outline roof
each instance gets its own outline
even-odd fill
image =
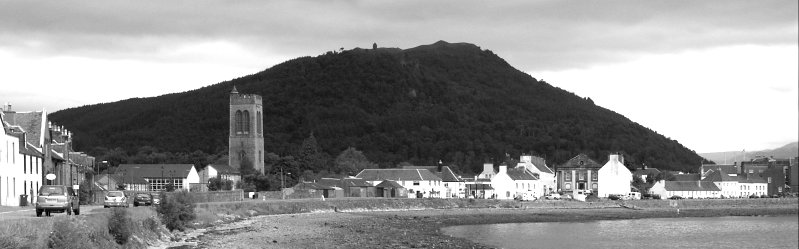
[[[736,176],[730,176],[727,174],[717,170],[712,170],[707,174],[703,180],[702,178],[703,181],[718,182],[724,182],[739,181],[739,178]]]
[[[438,166],[404,166],[401,168],[406,169],[426,169],[442,179],[442,181],[447,182],[461,182],[462,180],[456,175],[454,173],[450,168],[449,166],[442,166],[442,168],[440,172],[438,170]]]
[[[762,177],[755,174],[748,174],[744,175],[739,175],[738,178],[739,183],[768,183],[767,180]]]
[[[211,164],[207,165],[210,166],[214,168],[217,172],[227,174],[238,174],[240,173],[239,170],[228,165],[224,164]]]
[[[638,169],[633,172],[633,174],[637,176],[654,174],[655,175],[659,174],[660,172],[661,171],[655,168],[648,168],[646,169]]]
[[[372,185],[367,182],[363,179],[357,178],[322,178],[316,182],[327,186],[343,188],[346,187],[371,187]]]
[[[392,180],[399,181],[441,181],[442,179],[434,174],[428,170],[420,169],[364,169],[355,177],[360,178],[369,181]]]
[[[516,168],[523,164],[525,168],[528,164],[529,164],[536,168],[539,171],[543,173],[547,173],[554,174],[554,171],[546,165],[546,162],[544,158],[535,156],[531,156],[523,155],[521,159],[523,159],[517,164]],[[524,160],[526,159],[525,157],[529,158],[529,161]]]
[[[673,174],[674,178],[674,181],[697,181],[701,179],[701,175],[697,173],[695,174]]]
[[[376,185],[376,187],[387,188],[396,188],[394,189],[404,188],[403,186],[398,183],[394,181],[388,180],[386,180],[380,183],[381,184]]]
[[[163,177],[168,178],[173,178],[178,177],[183,178],[187,178],[191,170],[194,166],[191,164],[120,164],[116,172],[124,171],[127,174],[144,178],[159,178]]]
[[[579,154],[558,167],[559,168],[594,168],[598,169],[604,166],[591,159],[586,155],[584,154]]]
[[[667,191],[721,191],[715,184],[711,182],[701,181],[666,181],[664,186]]]
[[[510,178],[515,181],[522,180],[537,180],[540,178],[525,168],[521,167],[523,168],[519,168],[507,169],[507,173]]]
[[[295,190],[312,190],[310,189],[317,190],[325,190],[325,189],[329,190],[333,189],[332,187],[317,183],[313,182],[301,182],[292,187]]]
[[[100,179],[107,176],[113,181],[117,184],[127,183],[132,184],[149,184],[149,182],[142,178],[134,175],[124,174],[119,173],[115,174],[99,174],[96,179]],[[98,183],[104,183],[100,180],[98,180]]]
[[[726,174],[739,174],[740,170],[738,165],[718,165],[708,164],[710,165],[703,164],[701,167],[703,171],[701,172],[705,172],[709,170],[719,171],[719,170],[725,173]]]
[[[42,124],[44,112],[4,112],[4,121],[11,126],[16,126],[22,129],[21,132],[27,133],[27,141],[38,148],[40,145],[40,138],[42,131]]]

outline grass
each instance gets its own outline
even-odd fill
[[[0,248],[135,248],[146,248],[148,244],[168,234],[160,223],[154,210],[150,208],[132,208],[127,210],[127,217],[132,221],[130,226],[131,232],[130,240],[125,245],[119,245],[114,242],[114,237],[108,232],[108,220],[111,215],[111,211],[89,215],[42,217],[5,221],[0,224]]]

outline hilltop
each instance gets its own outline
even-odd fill
[[[799,156],[799,143],[793,142],[777,148],[758,151],[746,151],[744,155],[744,150],[738,151],[717,152],[707,153],[700,153],[700,156],[719,163],[724,163],[725,161],[730,164],[734,162],[739,162],[745,158],[749,160],[759,156],[772,157],[779,159],[785,159],[794,158]]]
[[[507,155],[517,158],[523,152],[545,157],[550,165],[562,163],[579,153],[584,153],[602,163],[610,152],[623,152],[630,166],[643,164],[662,169],[695,171],[703,158],[679,143],[638,124],[617,113],[596,105],[588,98],[579,96],[548,84],[514,68],[493,52],[468,43],[438,42],[409,49],[387,48],[349,50],[293,59],[254,74],[190,91],[148,98],[139,98],[67,109],[50,114],[50,119],[74,130],[77,150],[91,151],[101,147],[119,148],[133,155],[141,146],[150,146],[164,151],[189,153],[199,151],[210,154],[226,152],[228,137],[228,94],[234,85],[242,92],[263,95],[265,150],[282,156],[296,154],[303,140],[313,133],[322,151],[333,157],[352,145],[382,167],[393,167],[404,160],[419,165],[432,165],[440,160],[462,172],[477,172],[485,160],[500,161]],[[611,79],[596,79],[596,84]]]

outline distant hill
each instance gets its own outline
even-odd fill
[[[440,160],[462,172],[478,172],[485,161],[502,161],[507,154],[516,159],[521,153],[530,153],[544,157],[550,165],[559,164],[582,152],[602,163],[610,152],[623,152],[630,165],[645,163],[651,167],[695,172],[702,158],[679,143],[638,124],[615,112],[595,105],[591,100],[552,86],[514,68],[494,53],[471,44],[441,42],[403,50],[395,48],[356,49],[290,60],[258,73],[186,92],[72,108],[52,113],[49,118],[75,132],[75,147],[86,152],[100,147],[111,148],[119,147],[131,155],[141,146],[150,146],[164,151],[220,153],[226,151],[228,138],[228,94],[235,84],[240,93],[253,93],[263,95],[266,150],[281,155],[295,154],[303,140],[313,133],[323,151],[333,157],[352,145],[382,167],[391,167],[405,161],[418,165],[432,165]],[[595,79],[595,84],[614,79]]]
[[[783,159],[793,158],[799,156],[799,142],[793,142],[778,148],[759,151],[746,151],[746,159],[749,160],[758,156],[763,156],[768,157],[773,156],[774,158]],[[705,158],[720,164],[722,164],[726,161],[729,165],[735,162],[740,162],[744,157],[743,150],[740,151],[717,152],[709,153],[700,153],[699,155]]]

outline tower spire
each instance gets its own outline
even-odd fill
[[[234,84],[232,91],[229,93],[234,94],[238,94],[238,91],[235,85]]]

